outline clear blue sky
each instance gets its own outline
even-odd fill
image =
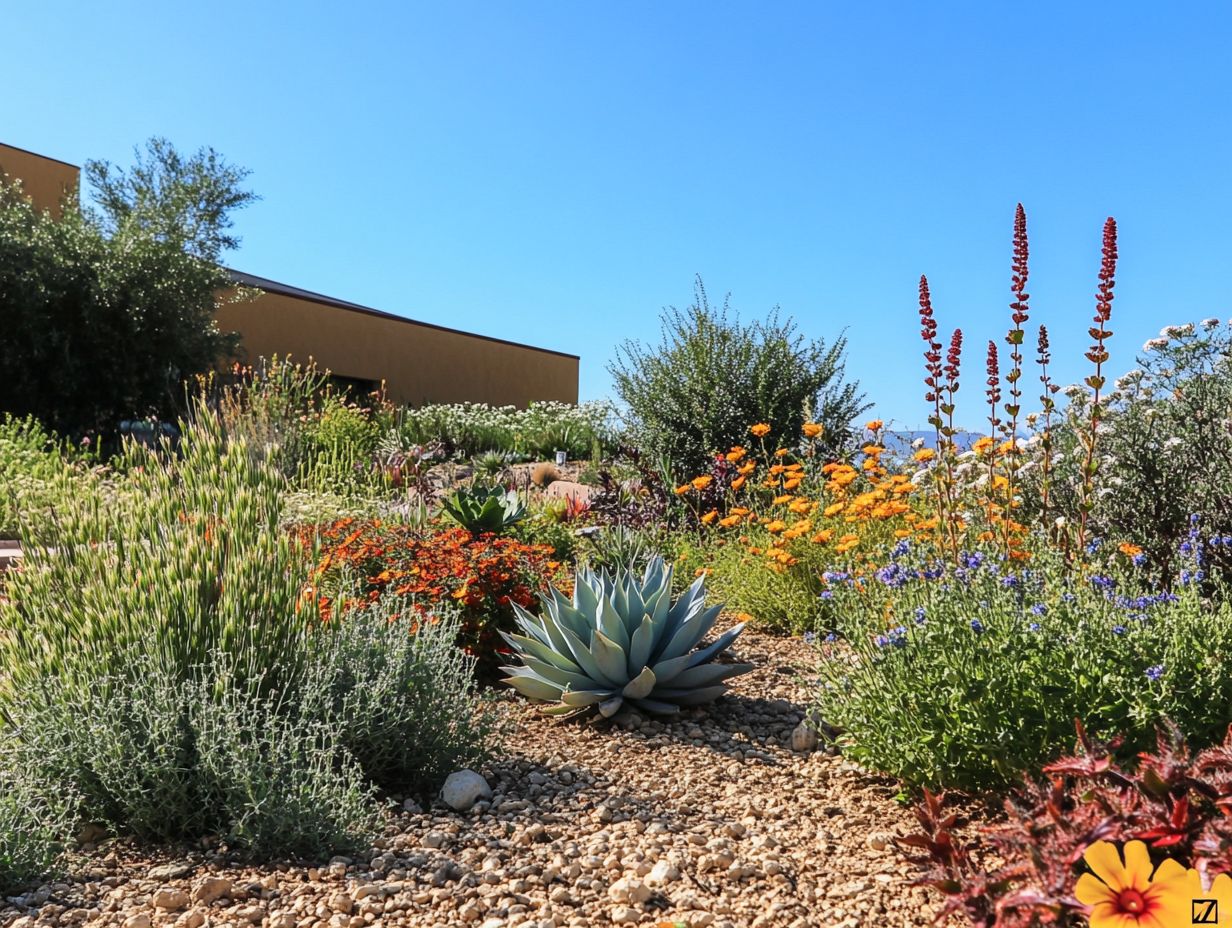
[[[620,339],[655,337],[660,307],[688,304],[694,273],[748,316],[778,304],[810,334],[831,337],[847,327],[851,365],[881,413],[907,427],[924,422],[915,296],[918,274],[929,274],[942,327],[964,326],[969,348],[961,421],[978,426],[983,344],[1006,327],[1013,205],[1023,200],[1031,221],[1033,319],[1050,325],[1063,384],[1082,376],[1104,217],[1115,214],[1121,226],[1121,269],[1110,346],[1118,372],[1162,325],[1231,312],[1232,5],[1214,3],[840,3],[598,2],[274,3],[38,2],[7,8],[0,140],[76,163],[95,156],[127,164],[133,144],[160,133],[185,150],[207,143],[253,171],[250,183],[265,199],[238,217],[244,244],[231,263],[255,273],[408,316],[580,354],[582,398],[608,395],[606,364]]]

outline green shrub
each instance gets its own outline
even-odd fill
[[[61,792],[52,802],[31,787],[31,783],[18,769],[0,769],[0,896],[15,895],[57,872],[62,849],[71,833],[72,805]],[[11,755],[8,750],[10,738],[6,736],[0,743],[0,750],[4,750],[7,764]]]
[[[186,432],[175,456],[131,445],[124,461],[120,504],[106,505],[97,497],[71,509],[44,529],[37,540],[26,535],[24,568],[7,579],[6,599],[0,602],[0,624],[11,632],[0,639],[0,708],[20,690],[52,678],[65,688],[89,684],[127,664],[126,647],[138,643],[178,680],[188,681],[216,650],[232,660],[235,673],[273,686],[295,674],[305,622],[312,621],[311,604],[301,601],[306,554],[279,528],[286,482],[275,466],[241,441],[228,444],[212,420],[206,419]]]
[[[16,418],[6,413],[0,419],[0,538],[9,539],[19,537],[21,522],[40,522],[47,519],[64,493],[63,480],[70,467],[55,438],[32,417]]]
[[[442,513],[473,534],[486,533],[500,533],[525,518],[527,511],[526,505],[519,493],[500,487],[471,486],[459,488],[442,501]]]
[[[575,558],[579,543],[576,523],[565,522],[558,516],[563,513],[566,503],[561,501],[550,501],[553,505],[545,505],[537,511],[533,511],[529,517],[513,525],[509,533],[511,537],[525,544],[534,545],[544,545],[552,548],[554,560],[569,562]]]
[[[565,450],[571,459],[578,459],[612,450],[617,442],[611,422],[611,408],[607,403],[595,402],[577,406],[554,402],[537,402],[522,411],[511,406],[493,407],[483,404],[434,404],[402,410],[396,427],[403,445],[442,445],[457,458],[470,459],[488,452],[511,453],[533,459],[553,459],[556,450]]]
[[[176,453],[129,448],[119,506],[105,506],[92,497],[56,522],[51,537],[31,546],[25,566],[10,577],[0,607],[0,625],[9,631],[0,642],[0,716],[13,736],[8,769],[18,772],[36,797],[81,796],[80,815],[142,838],[177,841],[217,832],[254,855],[311,854],[358,846],[371,837],[378,823],[377,786],[425,792],[456,766],[479,762],[493,743],[494,727],[474,689],[470,660],[453,647],[459,624],[447,607],[413,633],[396,616],[415,609],[414,602],[389,596],[326,623],[308,579],[314,551],[281,530],[287,481],[275,464],[240,440],[226,442],[215,420],[202,415],[184,436]],[[340,597],[361,595],[342,587]]]
[[[1174,574],[1178,549],[1188,530],[1190,517],[1197,514],[1205,531],[1216,536],[1232,536],[1232,512],[1228,489],[1232,484],[1232,331],[1214,318],[1197,325],[1169,326],[1146,344],[1137,369],[1120,378],[1110,393],[1100,421],[1096,504],[1090,515],[1093,533],[1113,541],[1130,541],[1142,547],[1157,580]],[[1048,518],[1063,516],[1073,524],[1079,514],[1082,457],[1077,435],[1089,426],[1089,394],[1075,387],[1064,418],[1051,437],[1052,453],[1048,477]],[[1025,503],[1029,513],[1043,513],[1044,472],[1038,461],[1027,473]],[[1212,568],[1232,577],[1232,548],[1212,550]]]
[[[655,347],[631,341],[623,343],[610,369],[618,395],[627,408],[639,447],[653,456],[667,455],[675,475],[690,475],[707,471],[713,454],[746,441],[750,424],[765,422],[773,426],[766,442],[795,443],[806,415],[825,426],[825,450],[830,454],[851,440],[850,423],[867,407],[855,381],[846,382],[844,372],[846,341],[842,336],[829,346],[822,340],[806,341],[792,319],[780,320],[775,309],[763,320],[747,324],[730,317],[727,300],[717,311],[710,306],[700,278],[696,285],[694,304],[684,311],[669,307],[662,315],[662,341]]]
[[[1219,741],[1227,727],[1232,693],[1232,666],[1224,657],[1232,646],[1232,605],[1205,601],[1192,581],[1175,594],[1149,592],[1132,568],[1084,577],[1041,553],[1029,569],[1014,571],[989,558],[965,554],[962,567],[948,568],[900,557],[859,582],[842,574],[829,574],[829,596],[844,641],[824,643],[818,709],[824,720],[845,730],[846,753],[861,763],[914,785],[983,788],[1012,783],[1071,744],[1075,717],[1101,738],[1125,734],[1127,752],[1149,745],[1157,727],[1169,718],[1196,747]]]

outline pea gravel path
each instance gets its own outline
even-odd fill
[[[800,679],[814,659],[804,643],[746,632],[732,650],[759,669],[736,680],[732,696],[671,725],[635,717],[600,724],[550,721],[510,697],[516,728],[505,760],[484,771],[496,794],[464,814],[438,807],[401,813],[369,855],[319,865],[246,868],[208,851],[151,859],[119,844],[105,845],[81,863],[70,882],[48,886],[0,909],[0,926],[77,925],[137,928],[363,928],[370,926],[545,928],[683,923],[691,928],[931,925],[936,905],[924,890],[906,886],[910,868],[888,841],[911,826],[910,812],[894,801],[895,784],[863,775],[840,757],[824,752],[793,753],[791,736],[809,696]]]

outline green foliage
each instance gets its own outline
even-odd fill
[[[713,663],[738,637],[743,625],[735,626],[706,647],[694,651],[713,626],[723,606],[705,607],[704,579],[700,578],[676,601],[672,601],[672,569],[655,558],[640,579],[630,570],[620,570],[614,575],[582,569],[576,573],[572,602],[555,589],[540,598],[544,610],[538,617],[517,606],[517,613],[522,635],[503,635],[522,661],[522,667],[507,667],[507,682],[525,696],[554,704],[547,713],[566,716],[596,707],[602,716],[611,717],[628,701],[630,705],[654,714],[675,715],[682,708],[712,701],[728,691],[725,680],[751,670],[753,665]]]
[[[0,419],[0,538],[8,539],[17,538],[22,521],[43,521],[49,517],[64,492],[63,482],[69,469],[69,465],[57,441],[31,417],[18,418],[6,413]]]
[[[133,211],[109,211],[106,218],[67,205],[60,220],[34,207],[14,184],[0,178],[0,315],[5,319],[5,337],[0,340],[0,380],[5,386],[5,408],[18,415],[32,414],[59,433],[76,436],[95,430],[111,431],[122,418],[172,415],[183,403],[182,379],[211,368],[235,346],[235,337],[218,331],[214,318],[217,294],[233,287],[229,273],[208,256],[200,257],[184,249],[196,241],[207,253],[227,244],[216,235],[228,207],[223,203],[194,216],[182,209],[208,180],[204,161],[194,176],[177,179],[180,191],[170,198],[147,197]],[[211,179],[224,187],[229,179],[220,173]]]
[[[71,832],[73,821],[72,803],[62,794],[50,799],[32,789],[30,783],[15,770],[4,769],[0,771],[0,895],[9,896],[30,888],[41,879],[56,873],[62,850]],[[0,742],[0,751],[9,756],[9,737],[5,736]]]
[[[721,545],[714,544],[688,548],[688,559],[681,567],[709,570],[708,581],[717,596],[722,598],[729,609],[753,616],[757,627],[777,632],[796,634],[825,627],[828,620],[827,604],[819,598],[821,572],[832,565],[834,554],[818,545],[815,551],[801,549],[802,554],[810,555],[815,564],[801,565],[794,569],[784,569],[762,555],[755,555],[733,540]]]
[[[516,491],[508,491],[501,487],[463,487],[456,490],[442,501],[442,512],[473,534],[489,532],[500,533],[526,517],[527,511],[526,504]]]
[[[763,320],[748,324],[730,317],[727,300],[717,311],[710,306],[701,279],[697,279],[694,304],[684,311],[668,308],[662,315],[662,341],[655,347],[627,340],[610,369],[618,395],[629,411],[635,435],[643,451],[669,457],[674,473],[686,475],[705,471],[713,454],[746,440],[750,423],[767,422],[774,428],[767,442],[794,443],[809,409],[812,420],[824,424],[827,451],[839,449],[851,438],[850,423],[867,408],[856,382],[846,382],[844,372],[846,340],[841,336],[832,344],[804,339],[791,319],[780,320],[776,309]]]
[[[1169,326],[1147,344],[1136,369],[1118,380],[1104,407],[1100,422],[1096,504],[1089,517],[1094,534],[1114,541],[1130,541],[1142,547],[1157,580],[1174,573],[1178,549],[1189,528],[1191,515],[1197,515],[1205,532],[1232,536],[1232,388],[1232,332],[1213,318],[1198,325]],[[1082,455],[1078,435],[1089,426],[1089,396],[1076,388],[1062,421],[1051,437],[1052,459],[1048,483],[1048,517],[1064,516],[1072,524],[1079,516]],[[1043,509],[1043,468],[1037,465],[1027,472],[1024,501],[1029,512],[1040,514]],[[1213,550],[1215,571],[1232,572],[1232,551]]]
[[[402,411],[397,426],[404,444],[429,446],[439,444],[451,454],[463,459],[476,457],[488,452],[509,453],[528,459],[553,459],[556,450],[565,450],[571,459],[581,459],[597,452],[601,454],[614,448],[617,439],[611,424],[611,407],[603,402],[588,403],[577,406],[554,402],[538,402],[521,411],[512,406],[492,407],[485,404],[434,404]]]
[[[175,451],[128,448],[115,505],[92,491],[28,549],[23,569],[8,576],[0,608],[0,713],[9,736],[3,767],[34,797],[78,796],[81,816],[147,839],[178,840],[222,833],[254,855],[314,854],[362,846],[377,830],[376,786],[428,791],[455,765],[479,762],[493,743],[494,727],[474,689],[470,660],[455,648],[458,619],[445,607],[413,634],[396,618],[415,604],[388,596],[326,624],[307,582],[314,554],[280,528],[288,482],[274,462],[239,438],[225,440],[219,422],[201,409]]]
[[[6,599],[0,602],[0,624],[11,632],[0,640],[0,662],[5,670],[0,686],[0,707],[22,690],[52,677],[67,689],[117,671],[113,663],[128,664],[123,649],[138,642],[156,656],[158,664],[179,680],[187,681],[215,650],[227,655],[236,674],[272,685],[295,672],[296,646],[309,615],[300,613],[305,554],[280,528],[285,480],[272,463],[242,442],[227,443],[210,418],[204,418],[184,435],[175,457],[131,444],[123,460],[123,504],[107,504],[96,496],[61,515],[35,538],[25,534],[23,569],[7,578]]]
[[[358,763],[366,778],[386,790],[427,795],[457,768],[478,766],[488,758],[500,732],[493,713],[482,708],[472,682],[475,660],[454,644],[460,627],[447,608],[436,610],[446,621],[420,622],[414,635],[406,632],[405,621],[390,623],[390,609],[410,605],[388,597],[371,606],[353,610],[327,634],[312,639],[304,712],[311,717],[332,719],[340,746]]]
[[[1219,742],[1228,724],[1227,706],[1232,699],[1232,668],[1224,658],[1232,646],[1232,605],[1203,601],[1194,584],[1183,586],[1179,596],[1147,592],[1132,568],[1086,581],[1041,552],[1028,570],[1012,572],[990,559],[967,556],[965,565],[941,573],[938,565],[893,563],[859,585],[838,575],[831,590],[843,640],[824,644],[818,708],[821,718],[845,731],[845,753],[857,761],[915,786],[987,788],[1013,783],[1065,749],[1071,743],[1077,717],[1099,738],[1127,735],[1126,752],[1149,746],[1156,728],[1168,719],[1196,746]]]
[[[230,164],[213,148],[203,147],[189,157],[182,156],[167,139],[155,136],[146,142],[144,151],[134,148],[134,164],[128,171],[103,160],[88,160],[83,171],[92,189],[92,197],[101,212],[100,223],[110,236],[132,228],[151,238],[166,242],[204,262],[217,263],[224,252],[237,249],[241,240],[227,231],[234,226],[230,215],[260,199],[256,194],[241,187],[251,171]]]
[[[613,574],[623,569],[635,572],[645,570],[653,560],[662,556],[664,552],[662,533],[652,526],[636,527],[614,524],[594,527],[587,531],[579,551],[581,561],[593,572],[607,572]]]
[[[574,525],[561,519],[553,509],[558,503],[562,507],[566,501],[550,501],[537,511],[532,512],[528,517],[512,526],[510,530],[510,536],[525,544],[538,545],[546,545],[552,549],[554,559],[561,561],[572,561],[576,555],[579,540]]]

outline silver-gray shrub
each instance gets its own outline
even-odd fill
[[[79,795],[81,816],[146,839],[177,839],[220,833],[255,854],[307,854],[360,843],[375,828],[373,789],[378,785],[400,792],[425,792],[456,765],[478,763],[492,743],[493,726],[473,686],[469,661],[453,645],[457,625],[449,613],[411,633],[414,604],[389,598],[323,623],[309,581],[313,555],[280,528],[287,479],[264,452],[223,438],[216,424],[204,418],[188,429],[177,451],[133,451],[118,493],[106,504],[89,489],[29,548],[24,566],[8,578],[0,612],[0,723],[14,741],[0,768],[21,779],[36,796]]]

